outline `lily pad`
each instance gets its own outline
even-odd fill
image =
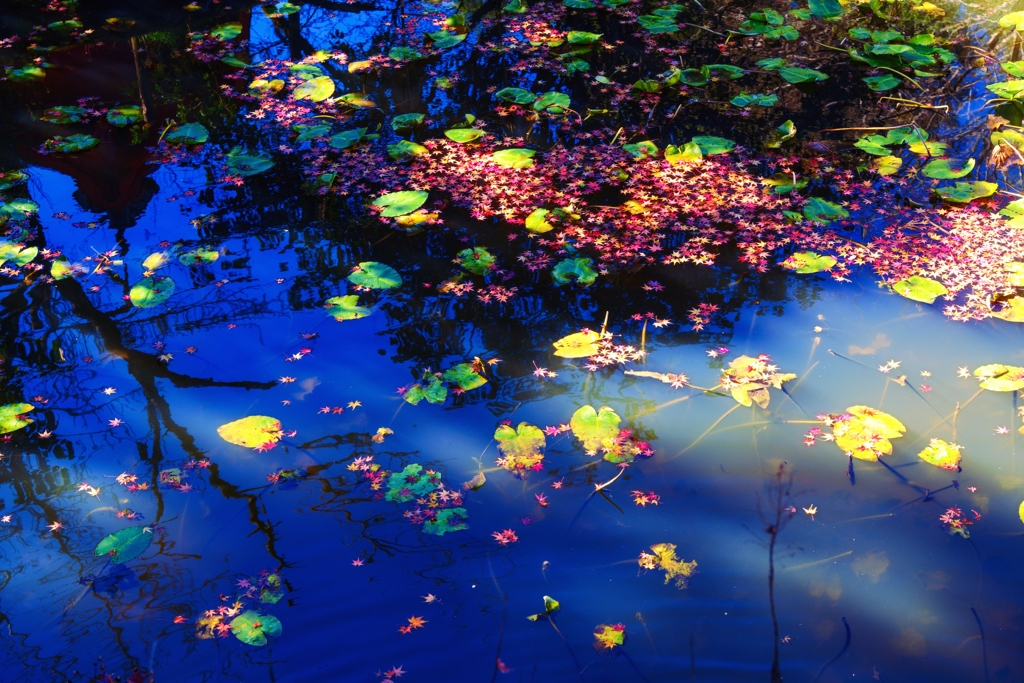
[[[70,153],[82,151],[95,147],[99,144],[99,140],[91,135],[83,134],[76,134],[65,137],[57,136],[48,140],[43,144],[46,150],[64,153]]]
[[[948,294],[948,290],[942,283],[935,280],[919,276],[913,276],[894,283],[890,286],[896,293],[913,300],[930,304],[934,302],[937,297]]]
[[[442,375],[443,379],[448,382],[455,385],[461,390],[466,391],[480,387],[487,383],[487,379],[477,372],[473,364],[467,363],[461,363],[450,368],[444,371]]]
[[[756,402],[761,408],[767,408],[770,401],[769,387],[780,389],[784,383],[796,379],[797,375],[790,373],[779,373],[768,357],[764,355],[754,358],[743,355],[730,362],[729,367],[722,370],[721,387],[729,390],[733,398],[742,405],[749,406]]]
[[[516,169],[531,168],[534,164],[533,158],[536,153],[535,150],[520,148],[497,151],[491,154],[490,158],[492,162],[505,168]]]
[[[783,79],[792,84],[816,82],[828,79],[828,75],[816,70],[801,67],[785,66],[780,68],[777,72]]]
[[[327,313],[331,315],[338,321],[361,319],[368,316],[372,313],[371,309],[358,305],[358,295],[335,296],[326,301],[327,309]]]
[[[255,415],[240,419],[218,427],[217,431],[221,438],[230,443],[249,448],[256,448],[266,444],[273,444],[280,440],[282,435],[281,422],[275,418],[267,416]]]
[[[110,561],[115,564],[122,564],[128,562],[142,554],[149,546],[153,537],[152,528],[143,526],[134,526],[125,528],[107,536],[98,543],[94,552],[95,556],[109,556]]]
[[[695,142],[690,141],[681,147],[673,145],[666,146],[664,153],[665,160],[673,164],[685,162],[700,162],[703,158],[703,153],[700,146]]]
[[[469,528],[465,521],[468,516],[467,509],[460,507],[442,509],[436,514],[435,518],[424,523],[423,528],[424,532],[432,535],[441,536],[448,532],[462,530]]]
[[[472,273],[479,275],[486,275],[493,269],[496,262],[495,258],[485,247],[476,247],[461,251],[457,256],[457,260],[464,269]]]
[[[820,272],[831,268],[836,265],[837,261],[833,256],[819,254],[811,251],[793,253],[782,263],[782,267],[800,274],[806,274]]]
[[[166,301],[175,292],[175,282],[169,277],[148,277],[141,280],[130,289],[129,296],[131,301],[137,308],[149,308],[154,307]]]
[[[573,415],[570,421],[570,426],[573,433],[582,443],[585,450],[590,454],[595,454],[601,448],[606,440],[611,440],[618,436],[621,419],[609,406],[602,406],[598,411],[588,404],[578,409]]]
[[[8,217],[16,220],[20,220],[38,212],[40,206],[30,199],[13,199],[5,203],[0,204],[0,217]]]
[[[455,142],[464,144],[474,142],[484,136],[484,131],[474,128],[457,128],[444,131],[444,134],[447,138]]]
[[[332,148],[340,150],[346,149],[357,144],[363,140],[367,129],[364,127],[340,132],[330,137],[328,143]]]
[[[219,256],[219,251],[202,248],[198,248],[193,250],[187,251],[179,255],[179,262],[186,266],[192,266],[212,263],[218,260]]]
[[[390,290],[401,285],[401,275],[392,267],[376,261],[362,261],[348,277],[348,282],[361,287],[366,287],[373,290]]]
[[[420,402],[425,399],[432,404],[441,404],[446,400],[448,392],[447,386],[443,383],[439,377],[430,373],[425,373],[424,376],[425,385],[421,383],[414,384],[406,391],[403,397],[406,402],[412,405],[416,405]]]
[[[420,52],[414,49],[406,47],[394,47],[389,51],[388,56],[392,59],[400,61],[411,61],[425,58],[424,55]]]
[[[197,145],[209,141],[209,131],[202,124],[193,122],[181,125],[170,130],[164,138],[168,143],[175,144]]]
[[[401,133],[409,131],[421,125],[425,119],[425,115],[418,113],[409,113],[396,116],[392,119],[390,125],[395,132]]]
[[[267,636],[276,637],[282,634],[282,623],[274,616],[257,612],[253,610],[247,610],[230,621],[231,632],[243,643],[259,647],[267,644]]]
[[[109,109],[106,115],[107,121],[113,125],[119,127],[127,126],[135,123],[142,118],[142,112],[141,107],[134,105],[129,106],[117,107]]]
[[[542,234],[553,230],[554,226],[546,220],[546,216],[550,214],[549,209],[539,208],[529,214],[525,221],[525,226],[528,231],[537,234]]]
[[[395,217],[411,213],[422,206],[429,196],[427,191],[421,191],[405,190],[386,194],[373,201],[373,206],[386,207],[380,216],[387,217]]]
[[[582,358],[592,356],[600,352],[598,343],[602,338],[600,333],[589,330],[579,332],[568,335],[558,340],[553,344],[555,348],[554,355],[563,358]]]
[[[955,444],[951,444],[941,439],[934,438],[930,440],[929,445],[918,454],[918,457],[928,463],[949,470],[958,470],[962,459],[960,453],[961,446]]]
[[[38,247],[21,247],[15,244],[8,242],[0,242],[0,266],[9,261],[19,266],[23,266],[32,261],[38,254]]]
[[[210,30],[209,35],[214,38],[221,41],[229,41],[239,36],[242,32],[243,28],[240,23],[225,23],[227,24],[220,25]]]
[[[849,217],[849,213],[841,206],[832,202],[816,197],[811,197],[803,207],[803,213],[806,218],[820,224],[826,224],[838,219]]]
[[[958,162],[954,160],[946,158],[938,158],[930,161],[920,170],[921,174],[928,178],[941,179],[952,179],[961,178],[969,174],[975,168],[975,160],[972,158],[964,162]]]
[[[526,617],[528,620],[536,622],[541,618],[549,616],[560,610],[560,603],[552,597],[544,595],[543,597],[544,611],[540,613],[532,615]]]
[[[847,418],[837,421],[833,427],[836,445],[855,458],[868,461],[877,461],[879,457],[892,453],[892,445],[889,439],[902,436],[906,430],[905,426],[893,416],[866,406],[852,406],[846,410]]]
[[[736,143],[731,140],[719,137],[709,136],[696,136],[692,138],[691,142],[697,145],[704,156],[726,153],[730,151],[735,147]]]
[[[89,114],[89,110],[82,107],[67,105],[63,105],[50,108],[44,111],[40,119],[47,122],[62,125],[81,122]]]
[[[1024,297],[1018,296],[1014,296],[1001,301],[1001,308],[997,311],[992,311],[992,316],[1010,322],[1024,322]]]
[[[388,145],[388,154],[394,159],[399,159],[418,156],[428,153],[428,149],[424,146],[407,140],[402,140],[397,143],[392,145]]]
[[[1012,366],[1000,364],[987,364],[974,370],[973,375],[979,378],[981,388],[991,391],[1002,392],[1009,392],[1024,389],[1024,367]]]
[[[402,279],[399,273],[389,266],[378,262],[361,262],[348,277],[349,281],[356,285],[372,289],[390,289],[398,287],[402,284]]]
[[[676,554],[676,545],[669,543],[660,543],[650,546],[654,553],[653,558],[650,554],[642,553],[640,560],[641,567],[647,569],[656,568],[665,571],[665,585],[672,581],[678,589],[684,589],[688,587],[689,578],[696,573],[697,561],[688,562],[680,559]]]
[[[259,174],[268,170],[274,166],[274,162],[270,159],[262,156],[244,153],[239,148],[235,148],[228,153],[225,157],[225,161],[231,173],[242,177],[247,177]]]
[[[296,100],[309,100],[313,102],[320,102],[330,97],[335,91],[336,85],[332,79],[327,75],[315,77],[305,81],[297,86],[292,92],[292,97]]]
[[[592,262],[591,258],[577,257],[562,260],[552,269],[552,276],[555,284],[560,286],[574,282],[584,286],[588,286],[596,281],[598,273],[592,269]]]
[[[888,176],[892,175],[898,171],[902,165],[902,158],[891,155],[885,156],[880,156],[871,160],[870,167],[876,171],[881,176]]]
[[[6,434],[25,427],[35,421],[24,416],[35,409],[33,405],[26,403],[13,403],[0,406],[0,434]]]
[[[625,644],[625,626],[622,624],[599,624],[595,629],[593,634],[595,639],[595,646],[599,651],[606,650],[612,650]]]
[[[553,114],[558,115],[564,114],[569,107],[571,102],[569,94],[551,91],[543,94],[534,102],[533,108],[537,111],[542,111]]]
[[[507,102],[511,102],[517,104],[531,104],[538,98],[533,93],[522,88],[512,87],[504,88],[495,92],[494,97],[499,100]]]
[[[939,196],[948,201],[959,203],[967,203],[975,199],[988,197],[993,195],[999,188],[997,183],[984,181],[962,182],[956,182],[954,187],[947,187],[939,188],[935,191]]]
[[[535,469],[542,461],[544,457],[542,451],[546,444],[546,438],[543,432],[537,426],[522,422],[514,429],[508,425],[500,425],[496,430],[493,437],[496,441],[502,457],[498,464],[509,471],[521,473],[529,469]]]

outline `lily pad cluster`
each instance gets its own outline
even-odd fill
[[[907,428],[897,419],[882,411],[865,406],[851,406],[841,415],[827,415],[826,422],[833,430],[834,441],[839,448],[852,457],[867,461],[876,462],[879,458],[892,453],[891,439],[903,436]]]
[[[756,358],[741,356],[730,362],[729,367],[722,370],[722,376],[718,383],[720,387],[729,391],[733,398],[742,405],[749,406],[756,402],[761,408],[767,408],[770,401],[769,388],[782,389],[784,383],[796,379],[797,375],[790,373],[780,373],[767,354],[761,354]]]

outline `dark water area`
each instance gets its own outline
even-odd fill
[[[1004,211],[1023,189],[1010,144],[1023,135],[1016,101],[988,102],[1022,46],[1015,30],[998,22],[1015,7],[944,6],[944,16],[890,2],[794,16],[802,38],[771,40],[740,26],[761,6],[604,3],[599,9],[537,2],[524,14],[492,4],[294,2],[270,4],[8,0],[0,9],[0,231],[0,375],[0,681],[694,681],[1024,681],[1024,463],[1018,454],[1024,351],[1017,306],[1024,247]],[[870,71],[847,56],[853,28],[938,36],[951,61]],[[990,195],[952,205],[933,194],[952,178],[924,168],[931,158],[973,159],[963,181],[997,183]],[[862,137],[898,128],[907,139],[885,142],[905,165],[899,175],[880,175]],[[535,149],[534,165],[495,171],[478,159],[500,148]],[[404,213],[381,217],[369,202],[406,189],[430,195]],[[572,105],[496,102],[496,90],[566,93]],[[911,275],[948,286],[932,304],[896,293]],[[830,74],[818,84],[780,79],[767,57]],[[727,137],[722,155],[705,139],[686,173],[670,158],[696,136]],[[795,252],[832,257],[832,265],[802,274],[782,265]],[[581,330],[589,353],[556,355],[556,342]],[[774,107],[729,104],[740,91],[779,96]],[[294,88],[327,77],[332,93],[304,102]],[[862,78],[899,72],[900,89],[870,90]],[[924,132],[948,145],[947,155],[913,152]],[[645,32],[637,16],[676,20],[674,32]],[[173,142],[185,123],[201,124],[208,141]],[[760,180],[790,175],[796,193],[773,194]],[[796,141],[764,146],[786,120],[797,129]],[[920,453],[946,445],[953,464],[934,466]],[[387,152],[403,140],[426,147],[405,160]],[[385,57],[397,45],[425,51],[424,60]],[[81,151],[55,150],[70,135],[91,136]],[[542,205],[552,226],[534,230],[527,216]],[[816,221],[809,197],[842,211]],[[237,433],[222,427],[256,415],[266,419]],[[418,112],[425,120],[404,131],[394,117]],[[462,145],[443,131],[486,131]],[[742,64],[741,78],[700,65]],[[674,77],[663,60],[697,71]]]

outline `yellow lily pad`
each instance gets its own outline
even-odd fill
[[[280,421],[272,417],[255,415],[243,418],[221,426],[217,431],[221,438],[230,443],[250,448],[256,448],[265,444],[273,444],[280,440],[282,433]]]
[[[962,447],[956,444],[951,444],[941,439],[933,439],[930,440],[930,444],[919,453],[918,457],[930,464],[949,470],[958,470],[961,460],[960,450]]]
[[[596,355],[600,350],[598,343],[602,338],[599,332],[587,330],[565,336],[554,343],[555,351],[553,355],[564,358],[582,358]]]
[[[1001,392],[1009,392],[1024,389],[1024,368],[1000,364],[988,364],[974,370],[974,376],[979,378],[981,388],[992,391]]]

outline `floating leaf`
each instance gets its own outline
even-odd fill
[[[108,122],[117,127],[123,127],[135,123],[142,118],[142,112],[141,107],[134,105],[129,106],[117,107],[108,110],[106,116]]]
[[[417,463],[411,463],[400,472],[393,473],[388,478],[386,484],[388,490],[385,495],[385,500],[393,502],[407,502],[426,496],[441,485],[441,478],[437,472],[430,470],[425,470]]]
[[[373,205],[386,208],[380,215],[384,217],[393,217],[400,216],[411,213],[422,206],[426,201],[428,197],[428,192],[424,191],[420,191],[406,190],[387,194],[374,200]]]
[[[787,120],[782,124],[769,132],[764,143],[765,148],[770,149],[777,149],[787,142],[794,138],[796,134],[796,127],[792,120]]]
[[[275,94],[281,91],[285,86],[285,81],[281,79],[266,80],[264,79],[255,79],[249,84],[248,89],[250,95],[257,96]]]
[[[340,150],[346,149],[362,141],[366,133],[365,127],[340,132],[330,137],[328,143],[332,148]]]
[[[888,176],[892,175],[898,171],[902,164],[902,158],[895,156],[887,155],[872,159],[870,166],[881,176]]]
[[[803,213],[806,218],[820,224],[826,224],[838,219],[849,217],[849,213],[842,207],[837,204],[831,202],[817,197],[811,197],[803,207]]]
[[[23,266],[32,261],[38,254],[38,247],[29,247],[23,248],[17,245],[7,242],[0,242],[0,266],[9,261],[14,263],[19,266]]]
[[[918,457],[928,463],[949,470],[958,470],[960,465],[961,459],[960,450],[962,447],[958,445],[948,443],[941,439],[934,438],[930,440],[929,445],[918,454]]]
[[[358,295],[348,295],[332,297],[326,301],[327,309],[327,313],[339,321],[360,319],[368,316],[372,313],[371,309],[358,305]]]
[[[975,199],[988,197],[993,195],[999,188],[998,184],[993,182],[981,181],[965,182],[961,181],[956,183],[954,187],[945,187],[936,189],[936,193],[945,200],[958,203],[967,203]]]
[[[480,387],[487,383],[487,379],[477,372],[473,364],[469,363],[461,363],[450,368],[444,371],[442,375],[443,379],[448,382],[455,385],[461,390],[466,391]]]
[[[965,162],[959,162],[946,158],[938,158],[930,161],[921,169],[920,173],[926,177],[936,179],[952,179],[961,178],[969,174],[975,168],[975,161],[972,157]]]
[[[853,145],[869,154],[879,156],[885,156],[893,154],[888,146],[894,144],[892,140],[885,136],[875,135],[869,135],[858,139]]]
[[[186,266],[192,266],[212,263],[218,260],[219,256],[219,252],[215,250],[200,248],[180,253],[179,262]]]
[[[494,97],[499,100],[519,104],[531,104],[538,98],[531,92],[522,88],[512,87],[499,90],[495,92]]]
[[[168,143],[177,144],[195,145],[204,143],[209,140],[209,132],[201,123],[188,123],[173,128],[166,134],[164,138]]]
[[[405,393],[403,397],[406,402],[412,405],[416,405],[425,398],[430,404],[441,404],[446,400],[448,392],[448,388],[437,376],[430,373],[425,373],[423,378],[429,382],[425,386],[418,383],[411,386]]]
[[[528,620],[536,622],[541,618],[550,616],[560,609],[560,603],[552,597],[544,595],[543,597],[544,611],[540,613],[532,615],[526,617]]]
[[[767,107],[774,106],[778,101],[778,96],[774,94],[767,95],[761,94],[747,94],[742,92],[730,100],[731,104],[741,107],[746,107],[752,105]]]
[[[1013,297],[1001,301],[1002,307],[997,311],[992,311],[992,316],[1010,322],[1024,322],[1024,297],[1018,296]]]
[[[675,553],[676,545],[668,543],[661,543],[650,546],[655,553],[652,555],[642,551],[638,563],[642,569],[660,569],[665,571],[665,585],[673,580],[677,588],[684,589],[688,587],[688,580],[696,571],[697,561],[688,562],[680,560]]]
[[[467,34],[457,34],[442,30],[425,34],[433,43],[434,47],[438,49],[445,49],[453,47],[459,44],[466,39]]]
[[[618,436],[621,419],[609,406],[602,406],[598,411],[588,404],[578,409],[573,415],[570,421],[570,426],[573,433],[582,443],[585,450],[590,454],[595,454],[604,444],[605,440],[611,440]]]
[[[753,358],[743,355],[730,362],[729,367],[722,370],[721,387],[729,390],[733,398],[742,405],[750,407],[754,401],[762,408],[767,408],[770,400],[769,387],[780,389],[785,382],[796,379],[797,375],[790,373],[779,373],[768,357],[764,355]]]
[[[16,220],[20,220],[38,212],[39,206],[36,202],[26,199],[13,199],[5,203],[0,204],[0,218],[8,217]]]
[[[388,145],[388,153],[394,159],[409,157],[419,156],[428,152],[428,150],[425,146],[406,140],[402,140],[397,143],[392,145]]]
[[[169,262],[169,254],[166,252],[157,252],[148,256],[142,263],[144,270],[149,271],[153,271],[165,265]]]
[[[948,294],[948,289],[939,281],[919,276],[913,276],[894,283],[890,286],[896,293],[913,300],[930,304],[934,302],[937,297]]]
[[[616,647],[622,646],[625,641],[625,626],[622,624],[608,625],[610,624],[601,624],[596,627],[594,632],[595,646],[598,650],[612,650]]]
[[[631,154],[635,158],[656,157],[659,151],[657,146],[653,141],[645,140],[640,142],[624,144],[623,149]]]
[[[699,145],[694,142],[688,142],[681,148],[674,145],[668,145],[665,150],[664,156],[667,161],[673,164],[688,162],[700,162],[703,158],[703,154]]]
[[[777,72],[783,79],[792,84],[822,81],[827,79],[828,75],[816,70],[800,67],[785,66],[780,68]]]
[[[871,90],[878,92],[884,92],[896,88],[902,83],[901,79],[892,74],[887,73],[879,76],[870,76],[862,78]]]
[[[369,99],[364,95],[360,93],[349,93],[336,98],[337,101],[350,107],[357,108],[371,109],[376,107],[376,103]]]
[[[408,131],[421,125],[426,117],[422,114],[418,113],[409,113],[396,116],[392,119],[390,124],[392,129],[396,132],[400,133]]]
[[[424,55],[420,52],[414,49],[406,47],[394,47],[389,51],[388,56],[393,59],[400,61],[411,61],[425,58]]]
[[[143,279],[131,288],[129,295],[131,302],[138,308],[148,308],[156,306],[166,301],[173,293],[175,289],[175,282],[169,277],[148,277]]]
[[[398,287],[402,284],[402,279],[398,272],[389,266],[378,262],[361,262],[347,279],[356,285],[372,289],[390,289]]]
[[[691,141],[698,146],[702,154],[706,156],[725,153],[730,151],[735,147],[736,143],[731,140],[719,137],[709,136],[694,136]]]
[[[89,115],[89,110],[82,107],[74,106],[62,106],[54,106],[44,111],[40,119],[46,122],[63,125],[80,122]]]
[[[842,6],[838,0],[809,0],[808,4],[808,8],[811,14],[816,17],[826,19],[830,19],[838,17],[843,14],[843,10]]]
[[[228,23],[218,26],[210,30],[209,35],[214,38],[221,41],[229,41],[239,36],[242,32],[243,28],[240,23]]]
[[[15,403],[0,406],[0,434],[6,434],[22,428],[34,422],[34,421],[24,416],[34,410],[34,406],[27,403]]]
[[[469,528],[465,521],[468,516],[467,509],[460,507],[442,509],[436,514],[435,518],[424,523],[423,530],[424,532],[432,535],[441,536],[448,532],[453,531],[464,530]]]
[[[52,264],[50,274],[55,280],[59,280],[75,276],[75,269],[71,265],[67,258],[62,256],[55,260]]]
[[[451,140],[455,142],[464,144],[473,142],[484,136],[484,131],[474,128],[457,128],[444,131],[444,135]]]
[[[601,38],[603,34],[592,33],[584,31],[569,31],[566,36],[566,39],[569,44],[578,44],[587,45],[595,43]]]
[[[474,247],[476,248],[466,249],[458,253],[457,258],[461,266],[466,270],[472,273],[480,275],[486,275],[494,268],[496,261],[495,257],[484,247]]]
[[[519,148],[496,151],[490,155],[491,161],[496,164],[505,168],[518,169],[529,168],[534,165],[534,160],[535,150]]]
[[[259,174],[268,170],[274,166],[274,162],[268,158],[257,155],[247,154],[243,152],[238,148],[234,148],[225,157],[225,161],[231,173],[242,177],[247,177]]]
[[[678,30],[678,25],[669,17],[654,15],[642,15],[637,17],[637,22],[644,28],[652,34],[669,33],[674,32]]]
[[[292,92],[292,97],[296,100],[309,100],[313,102],[320,102],[330,97],[335,92],[336,86],[333,80],[327,75],[315,77],[305,81],[297,86]]]
[[[1024,389],[1024,367],[1012,366],[1000,364],[991,364],[978,367],[972,374],[980,379],[980,388],[991,391],[1002,392],[1009,392]]]
[[[589,330],[579,332],[568,335],[558,340],[553,344],[555,348],[554,355],[563,358],[582,358],[595,355],[601,351],[598,343],[602,338],[600,333]]]
[[[792,253],[782,264],[783,267],[799,274],[805,274],[814,273],[830,269],[836,265],[837,261],[834,257],[820,254],[810,251]]]
[[[522,0],[513,0],[503,7],[503,11],[519,14],[525,13],[528,9],[528,5]]]
[[[591,266],[593,261],[589,258],[577,257],[562,260],[552,269],[552,276],[555,283],[560,286],[574,282],[584,286],[588,286],[596,281],[598,274]]]
[[[243,418],[218,427],[217,432],[220,437],[229,443],[250,448],[255,448],[268,444],[273,444],[280,440],[282,433],[280,421],[273,417],[256,415]]]
[[[107,536],[98,543],[94,552],[94,556],[109,556],[110,562],[114,564],[122,564],[128,562],[142,554],[149,546],[153,537],[152,528],[143,526],[134,526],[125,528]]]
[[[877,461],[879,457],[892,453],[892,445],[889,439],[902,436],[906,429],[900,421],[887,413],[864,406],[853,406],[846,409],[846,414],[838,419],[833,426],[835,442],[840,449],[858,459],[869,461]]]
[[[560,115],[564,114],[566,109],[570,107],[570,97],[568,94],[553,91],[542,94],[534,103],[533,108],[537,111],[544,111],[551,114]]]
[[[253,610],[247,610],[230,621],[231,632],[242,642],[256,647],[267,645],[267,636],[276,637],[282,634],[282,623],[274,616],[257,612]]]
[[[20,68],[5,67],[5,76],[12,81],[22,83],[29,83],[41,80],[45,78],[45,71],[38,66],[32,65],[27,65]]]
[[[509,425],[500,425],[496,430],[493,437],[496,441],[502,457],[498,464],[509,472],[522,473],[530,469],[538,469],[544,457],[542,450],[546,445],[546,439],[542,430],[535,426],[522,421],[515,430]]]
[[[57,136],[44,142],[45,149],[63,153],[70,153],[83,151],[99,145],[98,139],[90,135],[82,134],[74,134],[66,137]]]
[[[550,213],[549,209],[539,208],[531,212],[525,221],[525,226],[528,231],[538,234],[542,234],[553,230],[554,226],[545,219]]]

